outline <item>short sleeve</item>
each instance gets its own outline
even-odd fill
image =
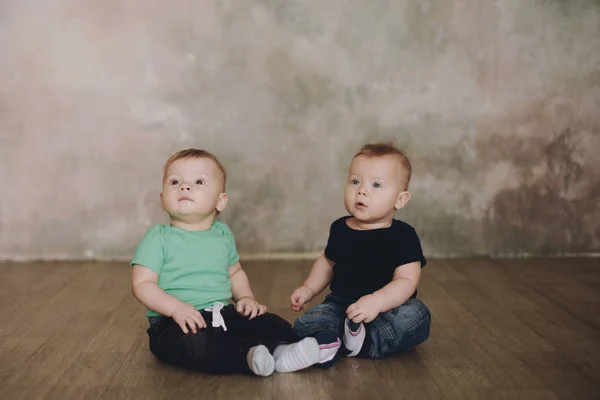
[[[138,245],[130,264],[132,267],[137,264],[148,268],[159,274],[160,274],[164,261],[165,251],[164,227],[160,225],[155,225],[148,229],[148,230]]]
[[[426,264],[426,260],[424,256],[420,240],[414,228],[410,226],[407,226],[403,233],[401,238],[399,238],[402,244],[401,246],[402,252],[398,265],[402,265],[417,261],[421,262],[421,267],[424,267]]]
[[[235,238],[229,227],[223,222],[219,222],[221,228],[226,238],[228,244],[229,250],[229,267],[239,262],[240,258],[239,254],[236,247]]]
[[[324,253],[328,260],[335,262],[339,261],[340,249],[340,239],[339,228],[338,228],[340,220],[336,220],[331,224],[327,244]]]

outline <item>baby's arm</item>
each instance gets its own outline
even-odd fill
[[[237,263],[233,265],[228,268],[229,276],[231,280],[232,292],[234,301],[237,301],[243,297],[248,297],[254,299],[254,295],[253,295],[247,275],[243,269],[238,261]]]
[[[310,301],[315,296],[321,293],[327,286],[330,283],[333,276],[333,267],[335,263],[328,259],[323,253],[315,262],[309,275],[302,286],[296,289],[292,294],[290,298],[291,309],[297,312],[302,310],[304,304]]]
[[[231,280],[231,285],[233,298],[236,303],[236,310],[241,314],[247,316],[249,315],[251,319],[258,315],[263,315],[266,311],[266,306],[259,304],[255,299],[250,286],[249,280],[246,273],[242,268],[240,263],[238,262],[228,268],[229,276]]]
[[[180,301],[175,297],[168,294],[158,286],[158,281],[159,275],[154,271],[144,266],[138,264],[133,266],[132,271],[132,291],[135,298],[148,308],[162,315],[173,318],[178,325],[180,326],[184,333],[188,334],[187,324],[195,334],[197,330],[196,326],[201,329],[206,327],[206,323],[198,310],[190,304]]]
[[[403,304],[410,298],[417,288],[421,272],[421,263],[418,261],[401,265],[395,269],[392,281],[380,289],[368,295],[363,296],[359,300],[348,307],[347,312],[347,317],[357,323],[362,322],[368,323],[375,319],[379,313],[388,311]]]
[[[380,312],[385,312],[404,304],[413,294],[417,288],[420,279],[421,271],[421,262],[416,261],[397,267],[394,272],[393,280],[378,291],[372,294],[377,298],[380,305]]]

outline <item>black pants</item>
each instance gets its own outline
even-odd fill
[[[220,310],[228,331],[224,331],[222,327],[212,328],[212,313],[202,310],[202,315],[208,326],[199,330],[195,334],[190,330],[186,335],[173,319],[165,317],[148,328],[150,350],[157,359],[169,364],[207,373],[221,374],[234,373],[251,373],[246,358],[249,349],[260,344],[265,345],[271,353],[278,345],[296,342],[300,339],[286,320],[274,314],[266,313],[251,320],[237,312],[232,304]]]

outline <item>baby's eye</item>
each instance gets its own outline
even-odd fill
[[[381,186],[382,185],[378,183],[374,183],[373,186],[375,188],[380,188]]]
[[[359,183],[360,182],[356,179],[354,179],[350,182],[354,185],[358,185]]]
[[[201,179],[197,179],[195,183],[198,185],[203,185],[204,183],[205,182]]]
[[[175,186],[179,184],[179,181],[176,179],[174,179],[170,181],[170,185],[171,185]]]

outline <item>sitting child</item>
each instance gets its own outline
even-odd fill
[[[304,284],[293,292],[290,298],[291,308],[297,312],[303,309],[304,304],[323,291],[329,283],[331,292],[322,303],[311,308],[295,321],[294,328],[300,337],[314,337],[325,331],[333,330],[338,338],[343,338],[343,355],[371,358],[380,358],[394,353],[408,351],[427,339],[430,331],[430,314],[425,304],[416,298],[421,269],[426,263],[418,236],[413,227],[402,221],[394,219],[394,213],[408,203],[410,195],[407,190],[411,174],[411,165],[404,153],[390,144],[369,144],[362,147],[352,160],[345,190],[345,206],[350,215],[336,220],[331,225],[328,242],[323,255],[318,258]],[[329,353],[329,360],[321,366],[332,366],[337,357]]]
[[[313,337],[300,340],[288,322],[276,315],[266,312],[266,307],[255,300],[246,273],[241,268],[234,238],[226,224],[215,220],[216,215],[225,208],[228,198],[225,192],[226,172],[215,156],[205,150],[187,149],[170,156],[164,168],[162,191],[160,195],[163,210],[169,214],[171,221],[170,225],[154,225],[147,232],[138,246],[131,262],[133,294],[146,308],[150,326],[148,330],[150,352],[162,362],[208,373],[252,373],[266,377],[275,371],[286,372],[300,370],[319,362],[319,344]],[[237,305],[226,305],[231,297]]]

